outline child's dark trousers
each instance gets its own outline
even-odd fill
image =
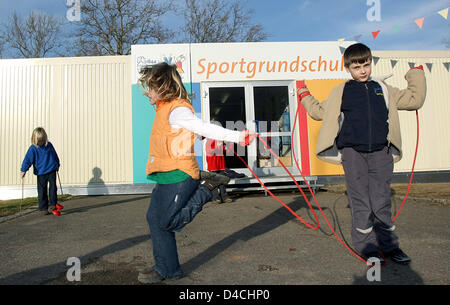
[[[393,158],[388,148],[384,146],[383,150],[368,153],[358,152],[351,148],[347,147],[342,149],[342,163],[344,168],[347,188],[347,194],[352,216],[352,240],[354,248],[361,254],[366,254],[380,250],[384,252],[388,252],[398,247],[398,239],[393,231],[395,227],[392,221],[391,204],[391,192],[390,188],[393,172]]]
[[[56,170],[51,172],[43,175],[37,175],[37,182],[38,200],[39,210],[42,211],[48,210],[49,206],[56,206],[57,202],[57,193],[56,174]]]

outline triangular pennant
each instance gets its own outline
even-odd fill
[[[372,56],[374,63],[375,66],[378,62],[380,58],[381,57]]]
[[[432,70],[432,63],[426,63],[426,67],[427,66],[429,71],[431,72]]]
[[[414,21],[418,26],[421,30],[422,29],[424,20],[425,18],[423,17],[415,20]]]
[[[450,71],[450,62],[447,62],[443,63],[449,73]]]
[[[408,62],[408,64],[411,70],[413,67],[415,67],[415,63],[411,62]]]
[[[354,41],[359,41],[359,39],[360,39],[362,35],[360,34],[355,36],[354,37]]]
[[[398,60],[390,60],[392,68],[396,67],[395,66],[398,62]]]
[[[346,49],[346,48],[340,46],[339,49],[340,47],[340,51],[342,55],[343,55]]]
[[[447,19],[448,17],[449,8],[448,8],[441,10],[437,13],[440,14],[443,18]]]
[[[372,32],[373,37],[375,40],[380,32],[380,30],[379,30],[375,32]]]
[[[399,30],[401,26],[400,25],[396,25],[391,28],[395,31],[393,32],[395,32]]]

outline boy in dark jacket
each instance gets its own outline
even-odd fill
[[[389,86],[383,81],[371,77],[372,54],[369,48],[361,43],[348,46],[344,54],[344,66],[353,79],[335,87],[331,92],[327,100],[320,103],[311,95],[303,82],[298,91],[299,97],[308,114],[315,120],[323,120],[316,148],[316,157],[327,162],[343,165],[347,187],[347,193],[352,216],[352,237],[353,245],[363,258],[376,257],[382,265],[384,261],[381,251],[395,262],[405,264],[412,260],[399,248],[398,238],[394,233],[395,226],[391,216],[391,195],[390,186],[393,173],[393,163],[399,161],[402,156],[401,137],[398,110],[417,110],[424,104],[426,93],[426,82],[422,66],[411,69],[405,76],[409,86],[403,90]]]

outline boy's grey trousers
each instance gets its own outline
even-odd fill
[[[346,147],[341,150],[342,154],[342,162],[345,174],[347,189],[347,194],[352,216],[352,240],[355,250],[362,254],[367,254],[371,252],[380,250],[384,252],[388,252],[398,248],[398,239],[393,231],[395,227],[392,221],[391,208],[391,193],[390,186],[393,173],[393,157],[387,147],[379,151],[368,153],[357,152],[352,148]]]

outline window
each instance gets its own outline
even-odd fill
[[[262,82],[218,82],[202,83],[204,119],[219,122],[222,127],[241,131],[251,125],[255,131],[258,131],[261,137],[292,173],[297,172],[293,167],[291,142],[292,138],[292,127],[295,110],[295,90],[293,81],[272,81]],[[286,174],[280,163],[260,140],[258,139],[246,147],[243,158],[258,175]],[[225,154],[225,166],[248,175],[250,174],[243,163],[234,155]],[[235,151],[245,150],[234,143],[230,145],[234,145]]]

